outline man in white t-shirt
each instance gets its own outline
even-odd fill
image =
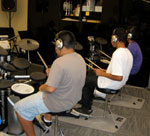
[[[94,69],[94,75],[92,74],[88,76],[87,77],[85,85],[83,89],[82,102],[81,100],[82,106],[82,107],[74,110],[80,114],[89,114],[93,111],[91,110],[93,97],[94,89],[97,85],[98,88],[105,88],[117,90],[119,89],[126,84],[127,81],[132,67],[133,62],[133,58],[132,55],[128,49],[125,45],[126,41],[126,33],[124,29],[122,28],[117,28],[113,31],[112,35],[112,39],[111,40],[112,46],[116,48],[115,52],[113,53],[112,58],[108,67],[107,70]],[[107,94],[103,94],[104,97]]]

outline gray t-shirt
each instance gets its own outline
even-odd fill
[[[49,72],[48,78],[45,84],[56,88],[56,91],[52,93],[43,92],[44,99],[44,102],[48,108],[52,112],[59,112],[71,109],[81,98],[82,94],[82,89],[85,83],[86,71],[86,67],[84,59],[78,53],[74,52],[75,53],[68,54],[61,57],[60,57],[54,61],[51,67],[50,74]]]

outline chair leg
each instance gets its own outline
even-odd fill
[[[54,132],[54,136],[64,136],[64,134],[61,128],[59,128],[59,126],[58,115],[55,115],[55,121]]]
[[[64,134],[61,128],[59,129],[60,133],[60,136],[64,136]]]
[[[54,136],[57,136],[58,132],[58,117],[59,116],[55,115],[55,125],[54,132]]]
[[[108,109],[111,116],[113,120],[113,122],[115,126],[115,128],[118,128],[118,125],[117,125],[114,117],[112,112],[111,111],[110,105],[111,106],[108,102]]]
[[[115,126],[115,128],[118,128],[117,123],[116,125],[115,119],[112,112],[111,111],[110,105],[111,107],[110,103],[113,98],[115,95],[112,95],[111,98],[108,98],[108,96],[106,96],[105,108],[104,109],[104,114],[103,115],[105,119],[106,115],[106,111],[108,111],[112,118],[113,122]]]
[[[106,113],[108,110],[108,103],[109,99],[108,101],[108,95],[106,95],[106,100],[104,105],[104,109],[103,116],[105,118],[107,113]]]
[[[103,115],[104,119],[106,117],[107,105],[108,102],[106,102],[104,106],[104,110]],[[106,99],[106,101],[107,101],[107,100]]]
[[[43,136],[48,132],[49,128],[47,130],[46,129],[42,135]]]

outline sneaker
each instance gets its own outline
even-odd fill
[[[94,93],[93,93],[95,97],[99,97],[105,99],[106,98],[106,94],[101,92],[96,89],[94,89]]]
[[[48,128],[49,127],[52,125],[52,121],[46,122],[44,119],[44,114],[41,118],[41,119],[45,124]]]
[[[47,131],[51,125],[53,123],[51,122],[47,123],[47,121],[45,124],[44,117],[45,116],[37,115],[34,120],[34,123],[44,131]],[[42,118],[43,118],[43,119],[42,120]]]
[[[86,109],[81,107],[81,108],[72,109],[71,113],[77,116],[81,116],[88,117],[90,116],[90,114],[94,111]]]
[[[101,97],[94,97],[95,101],[96,100],[106,101],[106,99]]]

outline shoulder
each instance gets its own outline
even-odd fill
[[[120,56],[123,56],[129,54],[130,55],[131,54],[128,48],[120,48],[116,50],[113,54],[113,56],[118,56],[116,57]]]
[[[114,55],[118,55],[122,53],[120,52],[123,52],[122,48],[119,48],[115,50],[113,54]]]
[[[52,64],[51,69],[53,67],[60,66],[62,62],[62,58],[60,57],[56,59],[55,59]]]
[[[128,49],[133,49],[139,47],[139,45],[136,41],[132,41],[132,43],[128,45]]]
[[[85,60],[83,58],[80,54],[76,53],[75,52],[75,56],[76,56],[82,60]]]

